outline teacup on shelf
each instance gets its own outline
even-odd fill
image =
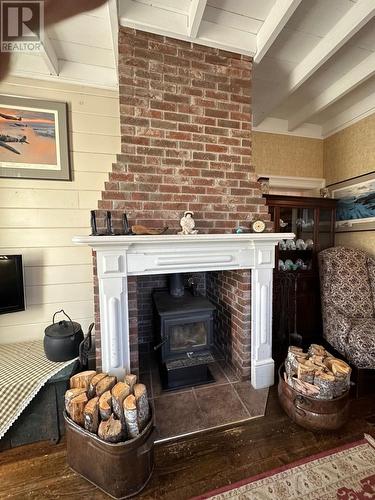
[[[296,248],[296,244],[294,240],[287,240],[286,243],[286,249],[289,250],[295,250]]]
[[[298,269],[305,270],[307,270],[307,266],[308,267],[302,259],[297,259],[296,263],[295,263]]]
[[[307,246],[306,242],[302,239],[297,239],[296,244],[296,249],[301,250],[306,250]]]
[[[284,261],[281,259],[279,259],[278,262],[278,270],[283,271],[287,270],[286,269],[286,267]]]
[[[282,250],[286,250],[286,244],[285,240],[281,239],[283,240],[279,240],[278,245],[279,249]]]

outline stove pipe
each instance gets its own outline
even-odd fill
[[[184,281],[184,277],[183,273],[174,273],[169,276],[169,292],[171,296],[176,297],[183,297],[185,293]]]

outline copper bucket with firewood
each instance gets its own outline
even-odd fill
[[[118,499],[128,498],[138,494],[148,483],[154,467],[154,446],[155,430],[152,409],[149,404],[145,385],[137,382],[135,375],[126,375],[124,381],[118,381],[116,377],[89,370],[75,375],[70,379],[70,386],[65,395],[65,410],[64,415],[66,426],[67,452],[67,462],[72,469],[113,498]]]
[[[307,353],[303,352],[301,348],[290,346],[285,363],[279,369],[279,378],[278,391],[279,401],[283,409],[292,420],[299,425],[310,430],[319,430],[326,431],[338,429],[348,421],[349,411],[350,367],[343,361],[333,357],[321,346],[312,343]]]

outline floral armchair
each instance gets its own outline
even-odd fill
[[[353,365],[358,368],[375,369],[375,259],[360,250],[342,247],[334,247],[322,251],[319,255],[319,260],[323,325],[323,337],[331,345]]]

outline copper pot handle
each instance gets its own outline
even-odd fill
[[[311,402],[307,399],[304,397],[300,395],[298,395],[294,398],[293,402],[295,409],[296,412],[299,416],[304,417],[306,416],[306,411],[298,405],[300,405],[310,406]]]
[[[303,405],[307,407],[311,406],[311,401],[303,396],[301,395],[297,395],[294,400],[293,403],[296,408],[300,406],[298,405]]]

